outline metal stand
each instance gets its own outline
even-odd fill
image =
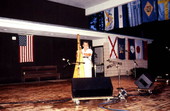
[[[109,63],[113,63],[111,64],[110,64],[106,67],[108,68],[112,68],[110,67],[116,66],[116,67],[118,71],[118,90],[120,87],[120,74],[119,65],[123,65],[122,64],[121,62],[114,61],[109,59],[107,60]]]
[[[108,101],[106,102],[108,102],[115,97],[111,96],[102,96],[100,97],[78,97],[72,98],[73,102],[77,105],[81,104],[80,103],[80,100],[89,100],[100,99],[104,99]]]
[[[119,68],[118,64],[116,67],[118,70],[118,88],[117,88],[119,92],[119,93],[118,97],[122,100],[123,100],[127,99],[125,98],[127,95],[127,93],[123,87],[121,87],[121,74],[120,76],[121,70]]]
[[[94,64],[93,68],[94,66],[94,72],[96,78],[96,64]]]
[[[125,100],[127,95],[127,93],[122,87],[120,90],[119,88],[119,93],[118,97],[122,100]]]
[[[121,71],[119,68],[120,67],[118,66],[123,64],[120,62],[113,61],[109,59],[107,60],[109,63],[113,63],[111,64],[110,64],[106,67],[109,68],[113,66],[117,66],[116,67],[118,71],[118,88],[117,88],[119,92],[119,93],[118,97],[122,100],[123,98],[124,100],[127,95],[127,93],[124,89],[124,88],[121,87],[121,73],[120,75]]]
[[[136,80],[136,69],[137,67],[135,66],[138,66],[137,62],[134,60],[133,59],[134,65],[134,77]]]
[[[118,65],[116,65],[116,67],[118,71],[118,88],[116,89],[121,89],[120,84],[121,86],[120,77],[121,75],[120,74],[121,72]]]

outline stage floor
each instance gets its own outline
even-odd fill
[[[145,95],[147,94],[145,91],[141,93],[137,90],[137,86],[134,83],[135,80],[128,76],[129,77],[121,77],[120,86],[124,88],[128,95],[129,95],[125,100],[123,99],[119,101],[115,99],[108,101],[100,99],[100,100],[95,99],[93,100],[82,100],[80,104],[81,105],[76,105],[71,99],[71,80],[54,80],[38,82],[29,82],[17,84],[0,85],[0,111],[106,111],[110,110],[117,109],[132,111],[170,111],[170,88],[169,84],[166,84],[166,82],[154,82],[152,89],[153,93],[149,95]],[[112,77],[111,80],[112,80],[113,88],[113,96],[118,96],[118,89],[117,91],[118,83],[118,77]],[[101,104],[105,102],[108,104]]]

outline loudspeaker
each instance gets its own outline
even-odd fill
[[[99,77],[97,78],[73,78],[72,81],[72,97],[92,97],[107,96],[112,96],[113,90],[113,88],[111,80],[109,77]]]
[[[142,89],[146,89],[150,88],[153,83],[154,83],[154,79],[151,75],[147,74],[142,74],[135,82],[135,83],[138,87],[138,88]]]

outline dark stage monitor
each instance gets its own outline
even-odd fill
[[[135,83],[138,87],[138,88],[142,89],[146,89],[150,88],[153,83],[154,82],[152,78],[151,78],[147,75],[146,74],[142,74],[135,82]]]

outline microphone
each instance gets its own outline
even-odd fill
[[[137,62],[134,60],[134,63],[138,66]]]
[[[70,63],[70,60],[65,58],[62,58],[62,62],[63,61],[68,63],[64,66],[65,69],[68,65],[72,65],[72,63]]]
[[[130,52],[127,50],[125,50],[125,52]]]
[[[67,59],[68,66],[69,65],[71,65],[71,62],[70,64],[69,59]]]
[[[112,67],[112,65],[108,65],[107,68],[107,69]]]
[[[105,61],[111,62],[113,62],[109,59],[108,59]]]
[[[66,59],[64,58],[62,58],[62,61],[66,61]]]
[[[69,59],[63,58],[62,57],[62,61],[70,62],[69,61]]]

